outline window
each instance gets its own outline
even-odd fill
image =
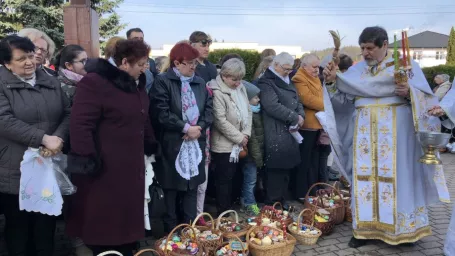
[[[437,51],[436,54],[436,60],[445,60],[446,58],[446,52],[444,51]]]
[[[416,60],[421,60],[422,58],[422,51],[414,51],[413,54],[413,59]]]

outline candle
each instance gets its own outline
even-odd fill
[[[396,32],[394,35],[394,49],[393,53],[394,57],[395,70],[397,71],[399,68],[399,64],[398,51],[397,34]]]
[[[407,65],[406,60],[407,62],[406,55],[405,39],[404,31],[402,31],[402,46],[403,58],[402,56],[403,62],[403,66],[406,67]]]
[[[411,59],[410,55],[409,42],[408,38],[407,31],[405,32],[406,44],[407,55],[408,61],[408,65],[411,66]]]

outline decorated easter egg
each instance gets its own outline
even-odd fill
[[[271,245],[272,243],[272,239],[269,237],[268,236],[264,237],[261,241],[263,246],[264,245]]]

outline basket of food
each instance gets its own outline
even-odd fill
[[[305,209],[299,214],[298,218],[297,223],[293,223],[288,226],[288,228],[291,234],[295,237],[298,242],[304,245],[312,245],[316,244],[319,238],[322,234],[322,233],[318,228],[314,227],[314,219],[313,217],[310,225],[302,223],[300,220],[303,216],[303,213],[307,211],[310,212],[310,216],[312,216],[311,211],[310,209]]]
[[[237,238],[238,237],[242,239],[244,239],[246,234],[250,227],[251,226],[246,223],[241,223],[239,222],[239,218],[237,212],[233,210],[228,210],[220,214],[217,220],[216,228],[217,230],[221,230],[222,232],[223,237],[228,240]],[[234,213],[235,219],[236,220],[232,221],[228,218],[223,217],[229,213]]]
[[[193,222],[192,229],[186,228],[182,229],[182,236],[188,238],[192,238],[195,234],[198,241],[205,253],[209,255],[214,255],[217,248],[222,244],[223,240],[223,236],[222,231],[215,228],[215,222],[210,214],[206,213],[202,213],[197,216]],[[210,219],[211,227],[205,226],[195,226],[199,219],[200,218],[206,216]]]
[[[340,224],[344,221],[345,215],[345,205],[343,201],[342,197],[338,189],[331,185],[326,183],[314,183],[309,189],[305,197],[305,207],[310,209],[315,212],[320,208],[322,208],[330,212],[330,216],[335,224]],[[317,197],[310,198],[309,194],[312,189],[317,186],[325,186],[329,188],[325,189],[321,189],[317,190]]]
[[[289,256],[293,253],[296,242],[296,240],[291,234],[287,234],[286,227],[283,222],[283,230],[267,226],[257,226],[253,227],[248,231],[247,236],[248,249],[253,256]]]
[[[182,236],[175,232],[181,228],[189,228],[193,233],[197,233],[190,225],[186,224],[180,224],[173,229],[169,234],[169,235],[156,241],[155,246],[155,250],[162,256],[168,256],[166,255],[174,256],[203,256],[203,250],[195,236]]]
[[[292,223],[293,221],[292,217],[290,216],[288,211],[280,210],[274,208],[278,205],[282,206],[280,205],[282,204],[278,202],[271,206],[267,206],[267,205],[262,208],[260,213],[256,218],[255,222],[256,220],[257,225],[267,226],[274,227],[280,229],[282,224],[282,222],[284,222],[286,226]]]
[[[233,236],[231,240],[228,242],[223,243],[222,246],[219,247],[216,252],[216,256],[248,256],[249,252],[247,243],[244,242],[238,237]]]
[[[331,233],[332,232],[335,225],[334,221],[331,217],[331,213],[324,209],[320,208],[315,212],[312,211],[310,214],[303,214],[304,218],[304,224],[311,225],[312,225],[312,221],[314,221],[313,225],[322,232],[322,235],[327,235]]]

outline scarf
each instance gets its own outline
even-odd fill
[[[311,91],[315,91],[311,88],[313,88],[320,91],[320,95],[322,99],[323,93],[321,92],[323,92],[320,79],[318,78],[320,77],[314,77],[308,73],[305,69],[301,68],[301,72],[296,72],[298,73],[294,76],[301,79],[305,81],[305,82],[308,86],[306,87],[310,88]]]
[[[175,166],[177,171],[182,178],[189,180],[193,177],[197,176],[199,173],[198,167],[200,162],[202,161],[202,152],[200,148],[199,144],[197,140],[183,140],[180,150],[175,162]],[[199,108],[198,108],[195,96],[191,88],[190,83],[193,79],[194,75],[190,77],[186,77],[180,74],[180,72],[175,68],[172,69],[180,79],[181,83],[181,94],[182,114],[182,118],[184,122],[192,126],[196,125],[199,118]]]
[[[253,113],[259,113],[261,109],[261,105],[259,104],[255,106],[250,104],[250,107]]]
[[[66,69],[61,69],[60,68],[59,73],[63,75],[64,79],[65,78],[71,82],[71,84],[75,84],[79,82],[83,77],[82,75],[76,73]]]

